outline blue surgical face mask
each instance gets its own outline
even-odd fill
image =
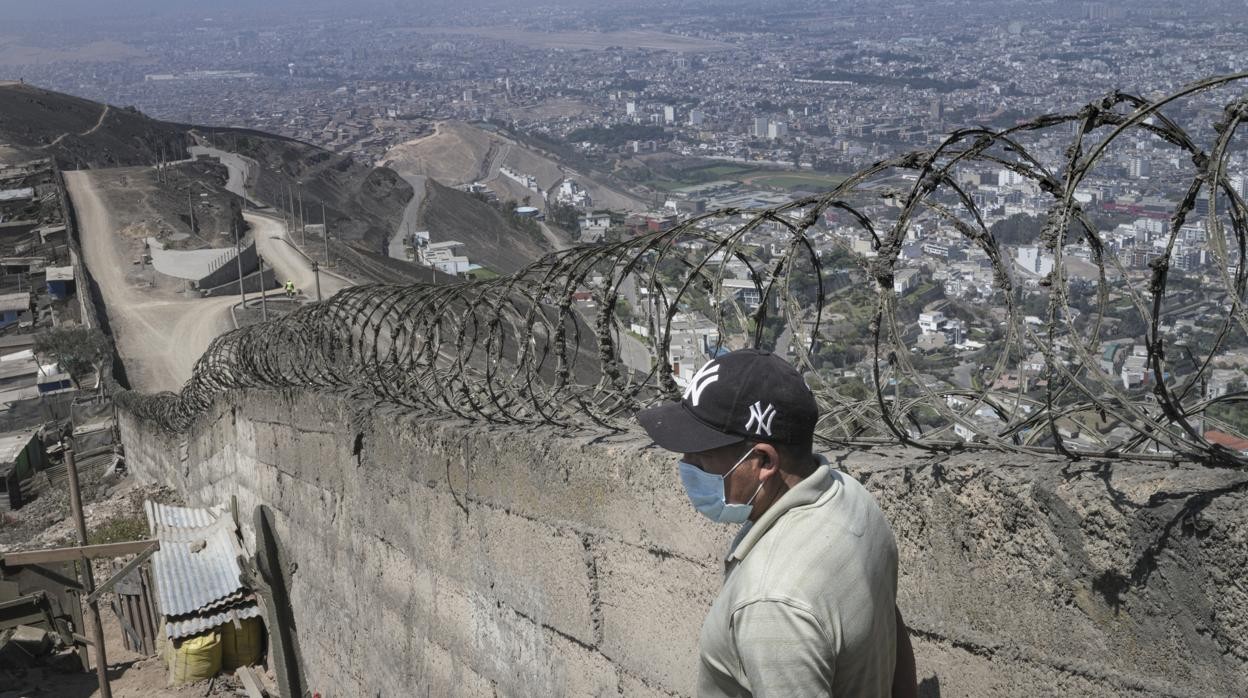
[[[727,503],[724,484],[727,477],[755,451],[752,446],[723,476],[705,472],[697,466],[682,460],[679,464],[681,481],[691,502],[695,509],[717,523],[729,524],[746,522],[752,512],[752,503],[762,488],[762,483],[747,503]]]

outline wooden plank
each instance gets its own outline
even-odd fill
[[[133,559],[124,565],[121,570],[113,574],[109,579],[98,585],[94,591],[86,597],[87,604],[97,601],[100,595],[108,591],[123,578],[127,576],[136,568],[143,563],[155,552],[159,549],[159,541],[153,540],[148,546]]]
[[[142,592],[138,599],[139,612],[142,617],[140,622],[148,639],[148,656],[157,654],[159,645],[159,634],[161,630],[160,617],[155,604],[156,597],[153,591],[149,567],[142,567],[140,571],[140,583],[142,587]]]
[[[85,558],[116,557],[144,552],[147,548],[154,545],[159,550],[159,541],[154,539],[136,541],[61,548],[9,553],[3,557],[4,565],[24,565],[73,560]]]
[[[237,669],[235,673],[242,683],[247,693],[249,698],[266,698],[267,694],[260,685],[259,681],[250,668],[245,666]]]
[[[131,625],[119,607],[116,599],[110,599],[110,607],[120,624],[124,633],[123,637],[126,641],[127,649],[132,649],[132,646],[140,644],[140,638],[138,633]]]

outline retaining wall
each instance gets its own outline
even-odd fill
[[[235,282],[235,293],[237,289],[237,283],[239,275],[239,259],[241,259],[242,272],[245,276],[257,270],[259,264],[256,244],[253,238],[237,255],[231,251],[222,255],[219,265],[207,274],[193,283],[195,289],[212,289],[231,282]]]
[[[309,689],[324,696],[495,695],[518,696],[660,696],[693,694],[698,628],[720,582],[719,558],[732,532],[704,521],[690,508],[678,484],[672,459],[634,435],[592,441],[563,438],[548,430],[489,427],[410,417],[390,408],[361,406],[341,396],[295,391],[250,391],[220,399],[186,436],[167,435],[119,415],[129,466],[140,479],[171,484],[197,505],[237,502],[246,526],[253,506],[264,502],[276,512],[277,532],[293,559],[292,598]],[[988,453],[943,459],[912,451],[833,452],[828,456],[871,488],[892,522],[900,548],[899,604],[913,632],[924,696],[1150,695],[1181,696],[1242,695],[1248,670],[1248,540],[1244,473],[1152,464],[1049,461]]]
[[[277,279],[275,270],[267,266],[263,271],[263,279],[259,268],[243,277],[243,289],[245,293],[256,293],[262,290],[278,289],[281,285]],[[239,294],[239,283],[236,277],[218,286],[210,288],[200,286],[200,294],[206,297],[212,297]]]

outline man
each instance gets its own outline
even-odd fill
[[[912,650],[896,604],[897,549],[891,529],[873,497],[853,478],[834,469],[811,452],[819,408],[803,377],[785,361],[768,352],[749,349],[729,353],[707,363],[692,377],[680,401],[642,411],[637,417],[652,439],[663,448],[683,454],[679,467],[681,480],[695,509],[719,523],[744,523],[727,557],[725,582],[701,629],[698,696],[915,696],[916,690]]]
[[[296,290],[294,281],[288,279],[285,285],[285,294],[287,298],[294,298]]]

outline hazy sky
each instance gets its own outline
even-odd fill
[[[349,4],[338,0],[213,0],[206,2],[199,0],[47,0],[32,2],[25,0],[0,0],[0,15],[20,20],[53,19],[125,18],[158,15],[212,16],[217,14],[260,11],[266,13],[284,8],[288,11],[301,9],[319,11],[339,9],[346,6],[358,9],[373,8],[419,7],[428,3],[419,0],[412,2],[395,2],[391,0],[352,0]],[[471,4],[477,0],[460,0],[460,4]],[[0,34],[4,30],[0,22]]]

